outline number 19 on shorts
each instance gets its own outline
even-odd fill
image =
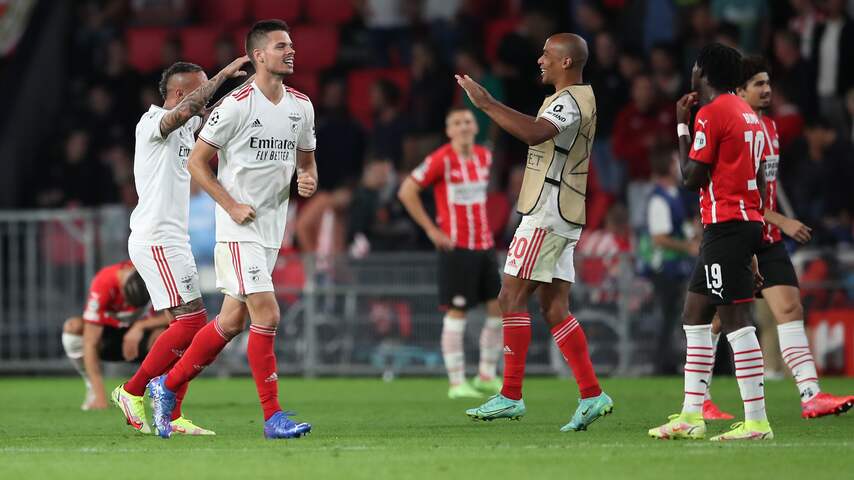
[[[706,287],[709,289],[720,289],[723,283],[721,267],[719,263],[715,263],[710,265],[704,265],[706,280]]]

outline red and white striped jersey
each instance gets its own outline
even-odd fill
[[[758,116],[745,101],[732,93],[719,95],[697,113],[694,130],[695,136],[689,155],[692,160],[710,165],[709,183],[700,189],[700,203],[702,224],[706,225],[731,221],[750,221],[763,222],[762,199],[758,189],[756,174],[767,142]]]
[[[445,232],[458,248],[473,250],[483,250],[494,248],[493,239],[488,223],[486,211],[486,203],[489,174],[492,161],[491,151],[475,144],[471,156],[462,160],[448,143],[431,153],[411,174],[412,178],[423,188],[433,185],[439,227]]]
[[[764,154],[763,161],[766,189],[766,195],[764,199],[764,207],[773,211],[778,211],[777,196],[777,175],[779,164],[779,138],[776,123],[772,119],[767,116],[761,116],[763,130],[766,140],[766,148]],[[781,232],[779,228],[767,221],[763,231],[763,242],[769,244],[778,242],[782,240]]]

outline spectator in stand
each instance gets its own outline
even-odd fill
[[[307,201],[299,210],[296,223],[296,237],[302,252],[317,255],[318,270],[326,272],[333,263],[334,257],[346,252],[349,208],[353,195],[352,189],[348,186],[342,185],[333,190],[327,191],[320,191]]]
[[[793,16],[789,19],[788,26],[789,30],[796,34],[797,44],[802,57],[809,59],[811,57],[813,49],[812,43],[815,29],[818,24],[824,22],[824,14],[816,8],[814,0],[790,0],[789,3],[794,11]]]
[[[796,34],[790,31],[780,30],[775,33],[773,41],[774,63],[774,87],[775,95],[779,92],[783,94],[795,104],[801,113],[807,116],[813,116],[817,111],[817,101],[816,89],[813,84],[813,72],[808,62],[802,57],[799,45],[799,40]]]
[[[613,33],[609,31],[602,31],[596,34],[592,58],[587,67],[587,80],[592,86],[597,96],[597,130],[592,151],[592,160],[598,173],[601,186],[607,193],[615,195],[620,192],[623,180],[622,166],[617,162],[612,154],[610,144],[614,120],[619,110],[627,101],[627,85],[618,68],[618,46]]]
[[[116,118],[127,119],[136,117],[141,113],[135,97],[123,93],[138,92],[142,82],[142,76],[128,62],[127,49],[123,41],[119,39],[112,39],[106,45],[106,58],[99,70],[96,82],[102,85],[109,92],[122,92],[123,94],[117,96],[112,113]]]
[[[630,83],[639,75],[643,73],[645,66],[645,61],[643,55],[633,47],[624,47],[619,56],[618,65],[619,73],[626,82]]]
[[[110,203],[118,201],[127,207],[132,208],[137,204],[138,198],[134,183],[133,170],[133,161],[129,152],[123,143],[114,143],[103,150],[100,155],[100,163],[110,171],[115,194],[114,196],[105,196],[104,200]]]
[[[347,22],[339,27],[339,45],[336,66],[344,70],[366,67],[375,64],[375,53],[373,49],[373,36],[366,23],[369,14],[369,1],[353,1],[354,14]]]
[[[127,119],[117,118],[114,112],[115,98],[104,85],[94,85],[88,90],[86,98],[86,109],[74,123],[85,126],[89,136],[89,144],[94,154],[99,155],[102,150],[113,143],[122,142],[129,143],[133,133],[127,123]]]
[[[614,123],[613,136],[613,152],[618,159],[625,163],[629,181],[645,181],[649,179],[650,173],[649,154],[652,148],[660,144],[669,145],[673,143],[670,130],[675,124],[675,114],[670,107],[659,103],[653,82],[649,74],[641,74],[633,80],[631,88],[631,102],[619,112]]]
[[[411,250],[426,247],[425,242],[419,240],[420,234],[396,196],[399,185],[398,176],[390,160],[374,158],[367,163],[360,183],[354,191],[350,207],[348,237],[353,246],[350,252],[360,257],[371,251]]]
[[[850,237],[851,214],[854,210],[854,198],[851,194],[851,186],[854,182],[854,156],[851,145],[836,129],[829,120],[822,118],[814,118],[809,121],[806,127],[804,138],[797,141],[787,156],[790,160],[782,163],[781,177],[797,216],[802,222],[814,228],[813,237],[818,244],[833,244],[837,241]]]
[[[137,25],[178,26],[184,24],[188,17],[193,3],[191,0],[130,0],[130,6],[133,23]]]
[[[505,102],[505,97],[501,81],[486,68],[483,61],[473,48],[461,48],[457,53],[455,59],[456,70],[460,72],[467,72],[469,76],[483,86],[497,101]],[[474,107],[467,95],[461,95],[462,103],[474,113],[478,126],[478,133],[475,139],[476,143],[484,145],[492,149],[501,131],[484,112]]]
[[[661,325],[657,332],[656,350],[658,363],[656,373],[664,375],[675,374],[682,360],[672,349],[675,328],[680,322],[685,283],[692,271],[696,257],[699,253],[699,236],[688,232],[691,218],[678,186],[681,176],[674,152],[669,149],[656,151],[651,157],[653,188],[646,205],[646,229],[639,242],[638,253],[643,265],[643,273],[649,276],[654,286],[655,303],[660,309]]]
[[[412,62],[410,66],[411,84],[412,91],[418,93],[409,96],[407,114],[410,124],[411,133],[422,136],[431,135],[436,137],[436,142],[440,143],[442,138],[436,127],[444,124],[446,113],[450,107],[454,90],[453,77],[437,57],[436,49],[426,41],[417,41],[412,47]]]
[[[386,79],[381,79],[373,85],[371,92],[371,101],[373,112],[374,124],[369,139],[369,150],[373,156],[390,160],[395,167],[401,166],[403,157],[403,141],[405,136],[409,131],[409,121],[400,114],[401,92],[395,83]]]
[[[769,15],[767,0],[711,0],[711,11],[714,18],[721,23],[725,22],[736,26],[738,32],[737,47],[740,51],[749,53],[762,52],[765,48],[770,30]]]
[[[575,18],[578,28],[577,33],[583,37],[588,43],[592,43],[597,34],[605,30],[607,26],[606,13],[603,6],[598,2],[586,0],[576,2],[575,14]]]
[[[659,43],[654,46],[650,53],[650,65],[652,77],[657,90],[663,94],[665,100],[674,102],[685,92],[684,80],[680,72],[679,67],[676,62],[676,55],[674,47],[669,44]]]
[[[31,184],[40,186],[40,190],[36,195],[35,202],[37,206],[44,208],[60,208],[70,206],[94,206],[102,204],[106,198],[115,198],[115,189],[109,170],[91,156],[89,135],[85,130],[79,129],[70,132],[66,137],[62,151],[57,159],[49,162],[37,172],[32,172],[34,178]]]
[[[319,185],[320,190],[332,191],[345,184],[355,184],[361,175],[365,150],[365,132],[356,120],[350,116],[346,103],[346,84],[344,78],[331,76],[323,80],[315,122],[318,142],[323,147],[319,154],[324,159],[329,161],[318,161],[318,178],[323,178]]]
[[[815,74],[814,82],[818,96],[820,113],[840,132],[845,131],[845,118],[842,100],[847,90],[854,85],[854,23],[846,14],[844,0],[826,0],[823,4],[826,20],[815,27],[811,58],[813,62]]]
[[[706,3],[699,3],[690,10],[690,14],[687,17],[689,21],[682,36],[683,40],[682,43],[683,48],[682,65],[691,66],[697,57],[700,50],[706,45],[715,41],[716,29],[716,24]]]
[[[233,40],[227,35],[223,35],[217,39],[214,46],[216,66],[213,71],[220,71],[232,62],[236,58],[240,56],[236,51]],[[213,106],[223,96],[227,95],[246,81],[246,77],[233,77],[225,80],[220,87],[217,93],[220,94],[214,96],[209,103]],[[248,76],[254,74],[254,67],[248,62],[243,68],[247,73]]]
[[[716,41],[724,45],[735,49],[740,50],[739,42],[740,32],[737,25],[727,22],[720,22],[716,27],[715,41]]]

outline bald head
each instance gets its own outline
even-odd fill
[[[547,41],[550,45],[554,45],[564,57],[569,57],[572,61],[571,69],[575,69],[582,70],[587,62],[588,56],[588,50],[587,43],[583,38],[578,35],[570,33],[559,33],[550,37]]]

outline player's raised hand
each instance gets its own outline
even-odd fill
[[[801,222],[795,219],[789,219],[781,225],[781,230],[787,235],[802,244],[807,243],[811,238],[811,228],[805,225]]]
[[[469,75],[454,75],[457,82],[466,92],[473,105],[482,109],[486,104],[494,100],[491,94],[482,86],[476,82]]]
[[[236,59],[226,66],[219,72],[227,78],[234,78],[248,75],[246,71],[241,70],[242,66],[249,61],[249,57],[245,55]]]
[[[245,225],[254,221],[256,214],[255,210],[252,206],[238,203],[227,211],[234,222],[240,225]]]
[[[691,110],[698,102],[698,96],[697,92],[691,92],[684,95],[677,101],[676,115],[677,123],[683,123],[687,124],[690,122]]]
[[[441,251],[448,251],[453,250],[454,246],[453,242],[442,230],[438,228],[434,228],[427,232],[428,236],[437,249]]]
[[[315,193],[317,186],[317,182],[315,178],[306,172],[302,172],[298,174],[297,180],[298,194],[303,197],[311,197]]]

